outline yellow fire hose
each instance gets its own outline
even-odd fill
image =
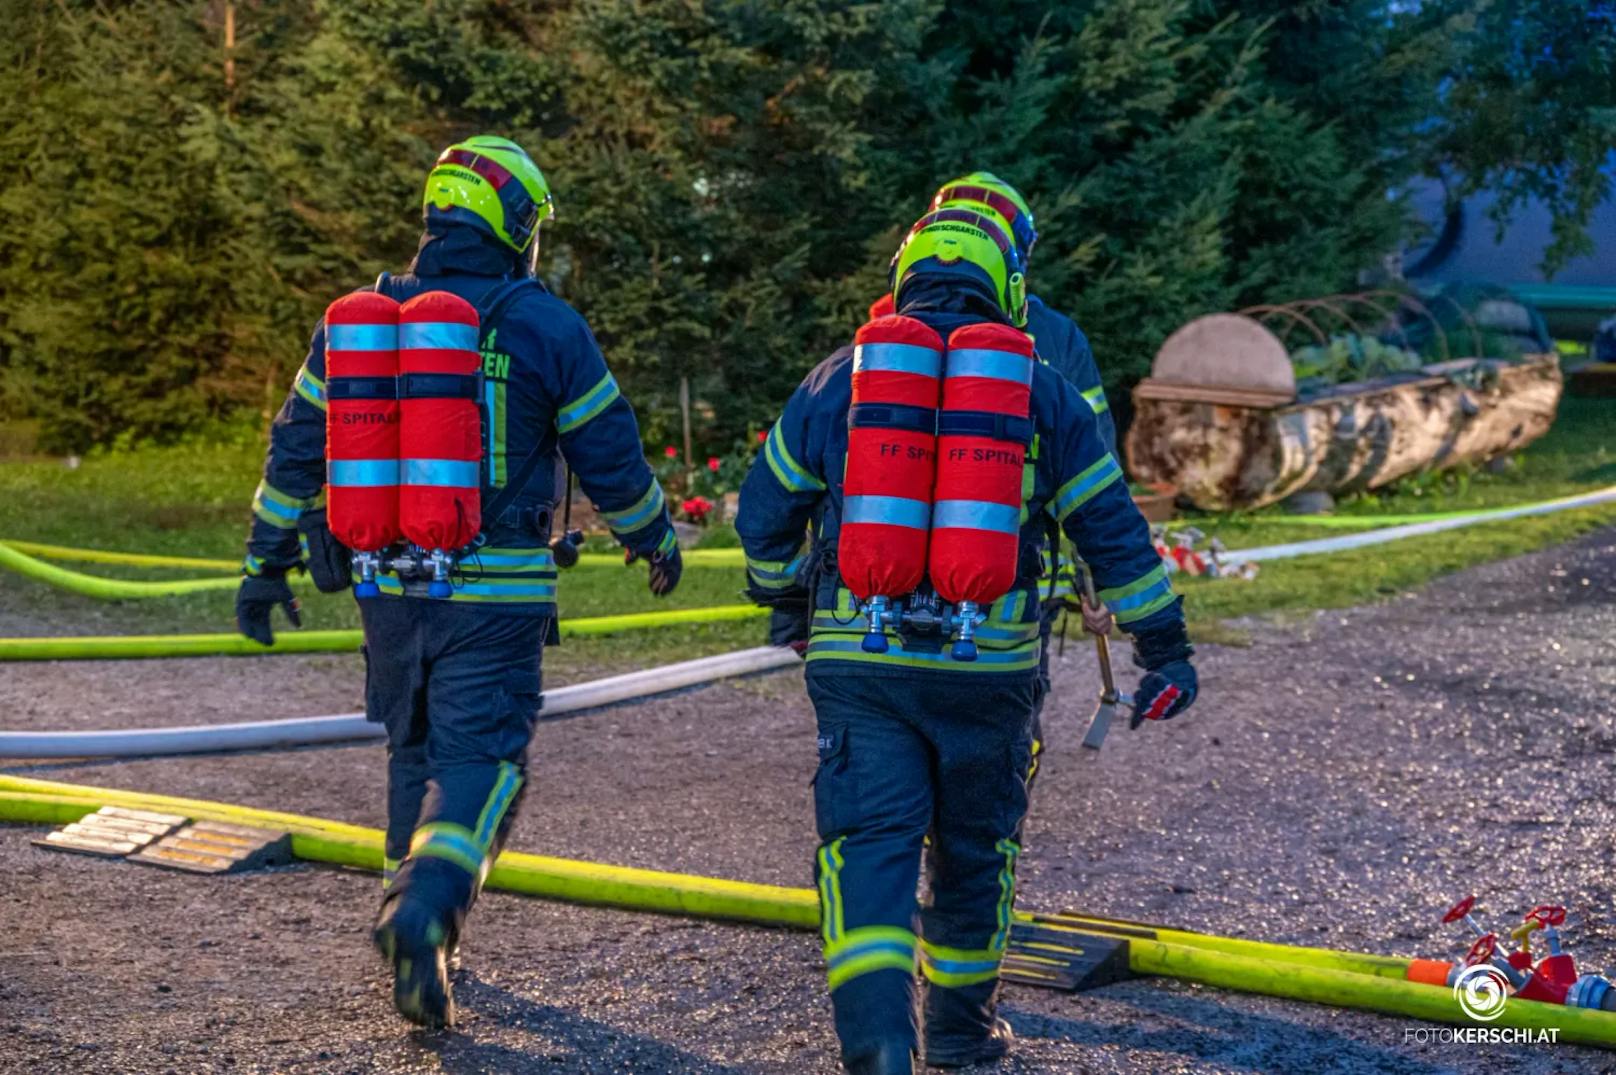
[[[1136,973],[1177,978],[1227,989],[1444,1022],[1473,1024],[1449,989],[1399,980],[1396,976],[1297,962],[1283,957],[1297,949],[1179,931],[1157,930],[1157,939],[1130,936],[1129,964]],[[817,926],[817,895],[813,891],[506,852],[488,876],[488,887],[567,901],[809,929]],[[104,805],[165,811],[190,817],[232,821],[290,831],[294,853],[303,859],[374,870],[381,869],[382,832],[324,819],[183,798],[37,780],[0,774],[0,820],[65,825]],[[1556,1029],[1560,1040],[1616,1049],[1616,1014],[1511,998],[1491,1027],[1533,1030]],[[1118,928],[1136,925],[1112,919],[1091,919]],[[1328,950],[1300,949],[1318,959]],[[1378,966],[1380,957],[1363,957]]]
[[[268,648],[234,633],[124,636],[91,636],[0,638],[0,661],[159,658],[191,656],[252,656],[270,654],[357,651],[362,641],[362,631],[356,630],[283,630],[276,633],[274,644]],[[591,637],[624,631],[694,624],[741,621],[768,616],[768,609],[750,605],[729,605],[704,608],[561,619],[559,626],[562,637]]]
[[[41,582],[87,596],[100,599],[145,598],[178,595],[213,590],[232,589],[239,585],[239,577],[218,577],[195,579],[152,581],[107,579],[55,566],[28,555],[5,543],[0,543],[0,566]]]
[[[1119,919],[1069,913],[1056,916],[1037,914],[1023,915],[1024,920],[1049,928],[1073,930],[1138,940],[1153,940],[1211,950],[1244,957],[1265,959],[1400,980],[1405,980],[1411,960],[1405,957],[1383,956],[1304,946],[1277,944],[1176,929],[1164,926]]]
[[[817,926],[817,897],[812,891],[592,863],[506,851],[489,874],[487,887],[566,901],[798,927]],[[380,871],[384,836],[379,830],[319,818],[200,800],[53,782],[0,774],[0,819],[68,823],[105,805],[161,811],[198,819],[221,820],[291,832],[294,854],[311,860]],[[54,799],[63,804],[53,817],[38,816],[56,808],[44,799]]]
[[[118,552],[76,548],[24,541],[0,540],[0,566],[41,582],[85,596],[104,600],[145,599],[238,587],[240,561]],[[111,579],[55,566],[45,560],[114,564],[147,567],[166,566],[231,571],[228,576],[191,579],[146,580]],[[688,550],[682,555],[688,566],[741,566],[745,560],[741,549],[734,548]],[[622,566],[622,556],[610,554],[584,554],[579,563]],[[308,582],[301,576],[293,576],[291,581],[299,586]]]
[[[150,567],[162,566],[239,572],[241,560],[222,559],[131,553],[70,547],[4,538],[0,543],[18,552],[42,559],[69,562],[100,563]]]

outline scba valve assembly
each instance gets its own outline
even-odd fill
[[[329,525],[336,539],[353,551],[357,598],[379,596],[378,574],[394,572],[402,579],[427,579],[429,597],[451,597],[450,576],[478,539],[481,529],[482,432],[478,312],[468,301],[440,290],[421,294],[401,304],[382,293],[355,293],[333,302],[327,312],[327,488]]]
[[[841,574],[869,624],[861,646],[866,653],[886,653],[889,628],[952,637],[951,657],[964,662],[977,659],[975,633],[987,607],[1010,591],[1017,578],[1025,458],[1033,434],[1029,413],[1034,352],[1031,337],[1006,325],[980,324],[956,329],[947,341],[921,321],[892,315],[869,322],[856,333],[842,523],[836,555]]]

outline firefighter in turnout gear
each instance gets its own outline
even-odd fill
[[[1039,358],[1074,386],[1092,411],[1103,444],[1108,452],[1116,454],[1116,429],[1089,340],[1073,320],[1047,306],[1036,294],[1028,293],[1025,329],[1034,341]],[[1076,574],[1079,569],[1065,550],[1051,548],[1046,556],[1047,580],[1041,599],[1043,610],[1037,698],[1034,723],[1032,774],[1037,776],[1045,744],[1041,715],[1052,688],[1049,666],[1053,626],[1069,611],[1080,612],[1084,629],[1095,635],[1110,635],[1115,623],[1103,607],[1090,609],[1083,604]],[[1027,267],[1038,237],[1031,208],[1021,193],[1012,185],[992,173],[980,170],[942,184],[933,197],[931,209],[956,208],[977,212],[990,218],[1011,236],[1023,268]],[[869,308],[871,318],[893,313],[893,299],[890,291]]]
[[[1026,334],[1022,263],[1001,223],[967,207],[950,207],[921,219],[893,261],[894,316],[878,317],[809,374],[787,403],[742,488],[738,521],[752,598],[776,610],[772,636],[785,643],[806,626],[806,681],[817,717],[819,765],[813,785],[820,845],[815,864],[824,954],[844,1066],[858,1075],[911,1072],[917,1055],[939,1068],[989,1061],[1009,1051],[1010,1029],[996,1014],[997,975],[1011,926],[1020,827],[1026,808],[1041,641],[1038,581],[1049,519],[1077,545],[1144,669],[1138,715],[1155,720],[1173,718],[1194,700],[1197,684],[1182,612],[1090,404],[1050,366],[1034,361]],[[915,893],[929,833],[930,900],[918,907]],[[914,1020],[917,964],[925,982],[923,1035]]]
[[[540,705],[541,648],[555,633],[557,568],[550,542],[562,458],[632,560],[647,560],[652,593],[669,594],[680,579],[681,560],[661,489],[644,459],[637,424],[584,320],[532,276],[540,224],[554,213],[549,187],[539,168],[517,144],[483,135],[447,148],[428,177],[423,205],[424,233],[406,274],[380,277],[363,301],[388,308],[431,292],[437,304],[476,312],[474,332],[456,337],[482,355],[478,376],[418,381],[475,402],[468,435],[481,438],[480,462],[406,459],[401,470],[427,485],[444,484],[433,473],[471,475],[468,496],[481,505],[481,531],[455,558],[450,578],[428,579],[401,567],[356,587],[365,633],[367,717],[384,724],[389,738],[384,900],[373,937],[394,971],[396,1007],[408,1019],[426,1026],[447,1026],[454,1017],[446,966],[468,910],[505,839],[526,786],[526,755]],[[274,424],[263,479],[257,490],[236,616],[243,634],[269,645],[271,611],[280,604],[298,626],[286,573],[306,562],[322,589],[340,589],[349,582],[348,554],[325,525],[325,494],[398,480],[400,463],[328,459],[328,417],[342,401],[366,394],[390,405],[393,388],[327,374],[327,355],[363,350],[372,327],[322,322]],[[398,377],[397,398],[409,405],[407,377]],[[381,466],[396,477],[370,480]]]

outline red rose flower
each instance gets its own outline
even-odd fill
[[[674,445],[670,445],[664,448],[665,457],[669,459],[676,459],[678,455],[678,450]]]
[[[711,472],[716,473],[720,470],[721,462],[719,457],[714,456],[707,459],[707,467]]]

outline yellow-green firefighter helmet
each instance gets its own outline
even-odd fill
[[[1024,267],[1030,258],[1037,236],[1033,215],[1027,202],[1015,187],[989,172],[977,171],[945,183],[936,193],[932,202],[932,209],[962,208],[985,212],[1002,221],[1006,232],[1013,237]]]
[[[515,141],[481,134],[450,146],[441,153],[427,180],[423,201],[423,217],[429,224],[436,218],[469,223],[487,232],[520,254],[529,249],[542,222],[554,215],[554,203],[547,180],[530,156]]]
[[[939,275],[970,281],[988,293],[1016,327],[1026,324],[1026,295],[1024,271],[1017,248],[1002,224],[993,216],[968,208],[947,208],[930,213],[913,226],[893,260],[890,277],[895,307],[902,310],[905,285],[923,275]]]

